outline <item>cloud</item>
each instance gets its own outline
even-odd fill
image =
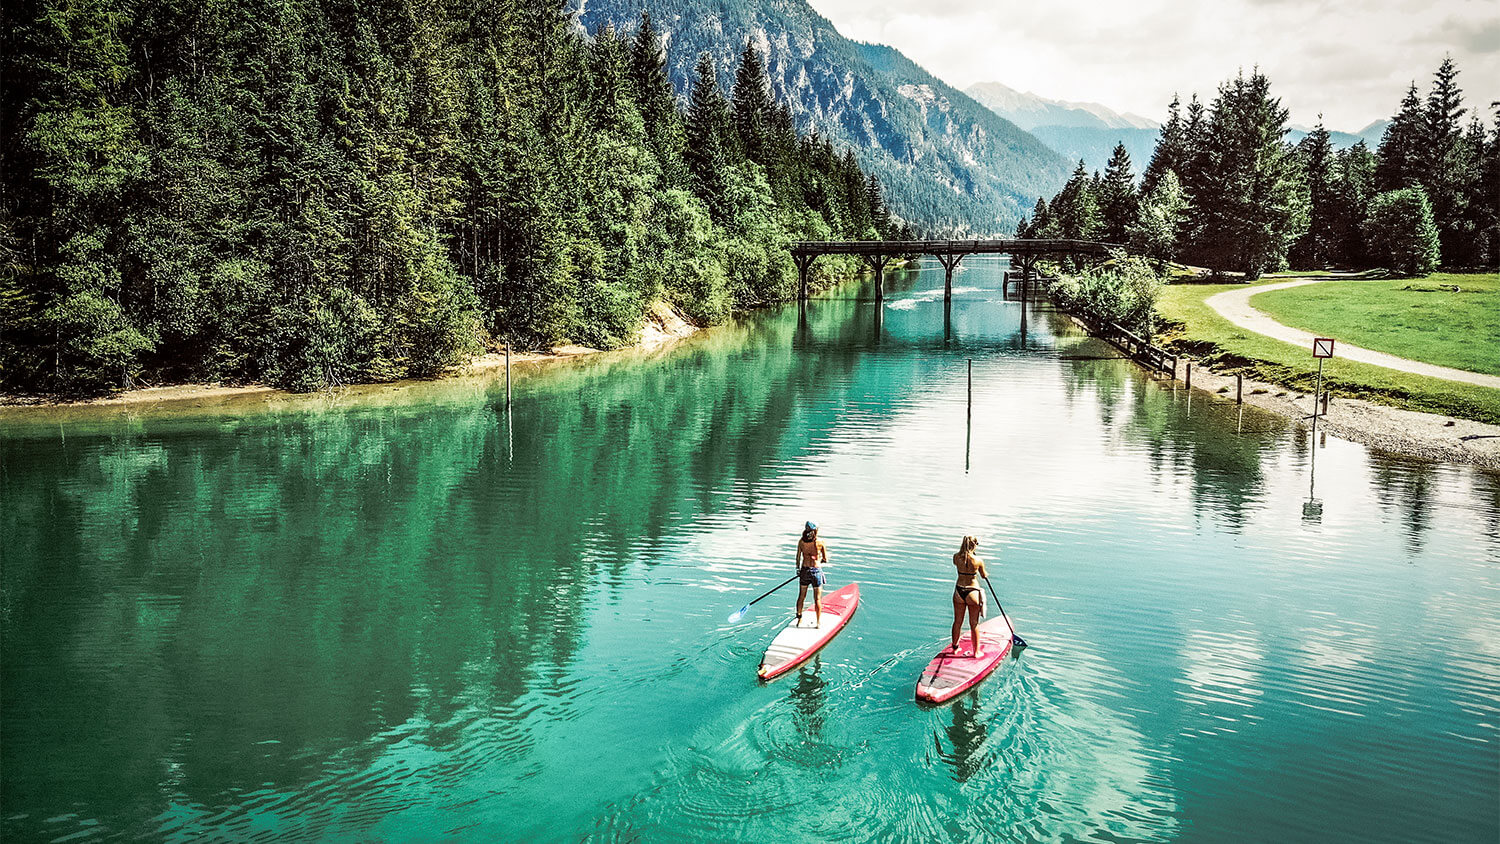
[[[1051,4],[994,0],[810,0],[846,36],[894,46],[956,88],[991,80],[1056,99],[1091,101],[1161,119],[1174,92],[1211,99],[1220,83],[1259,65],[1298,123],[1312,123],[1321,111],[1329,128],[1353,130],[1392,113],[1412,78],[1424,92],[1445,53],[1455,57],[1470,104],[1486,103],[1500,96],[1500,21],[1493,0],[1312,0],[1224,0],[1211,4],[1181,0],[1144,0],[1131,4],[1076,0],[1055,0]],[[1414,26],[1414,21],[1439,21],[1434,27]]]

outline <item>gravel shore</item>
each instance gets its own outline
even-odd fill
[[[1422,459],[1500,468],[1500,426],[1401,409],[1357,399],[1332,398],[1326,415],[1318,421],[1320,429],[1334,436],[1364,444],[1376,450]],[[1277,413],[1306,426],[1313,407],[1313,396],[1278,385],[1246,378],[1243,383],[1243,402]],[[1235,402],[1236,376],[1215,373],[1186,358],[1180,358],[1178,375],[1181,380],[1188,364],[1192,364],[1192,388],[1223,401]]]

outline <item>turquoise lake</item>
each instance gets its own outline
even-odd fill
[[[890,277],[883,308],[866,282],[742,320],[657,352],[622,352],[522,372],[507,411],[503,378],[490,375],[281,402],[163,413],[92,411],[0,420],[0,833],[6,841],[1133,841],[1496,842],[1500,818],[1500,473],[1386,456],[1149,376],[1042,305],[1005,299],[999,261],[969,258],[946,308],[938,265]],[[954,551],[964,533],[977,534],[1001,602],[1030,647],[953,705],[926,709],[912,700],[920,669],[948,639]],[[831,587],[858,580],[864,603],[845,631],[811,662],[768,685],[755,680],[760,655],[797,597],[789,586],[731,625],[732,611],[791,574],[797,530],[807,518],[821,523]]]

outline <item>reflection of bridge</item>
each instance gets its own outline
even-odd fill
[[[1117,245],[1092,241],[1067,239],[995,239],[987,240],[855,241],[801,241],[793,244],[791,252],[799,274],[799,299],[807,299],[810,269],[820,255],[858,255],[870,265],[875,274],[876,300],[883,300],[883,277],[885,266],[892,259],[905,255],[930,254],[937,258],[945,268],[945,297],[951,297],[953,270],[964,257],[974,254],[1003,254],[1011,256],[1024,280],[1033,277],[1037,260],[1046,255],[1077,255],[1106,256],[1113,250],[1123,248]]]

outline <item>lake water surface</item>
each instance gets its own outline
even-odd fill
[[[507,414],[502,380],[460,379],[411,387],[388,400],[312,400],[259,413],[73,414],[44,423],[0,422],[0,832],[7,841],[103,839],[669,841],[1497,841],[1500,826],[1500,474],[1392,458],[1154,380],[1042,307],[1003,300],[999,263],[970,257],[945,310],[940,267],[894,278],[883,309],[858,285],[724,328],[655,354],[621,352],[520,378]],[[953,552],[963,533],[977,534],[1001,601],[1032,647],[950,707],[917,707],[912,690],[923,665],[948,639]],[[730,625],[727,614],[791,574],[798,526],[815,519],[831,552],[830,587],[858,580],[865,604],[818,659],[768,685],[755,680],[760,652],[791,611],[790,587]],[[965,399],[972,359],[972,425]]]

